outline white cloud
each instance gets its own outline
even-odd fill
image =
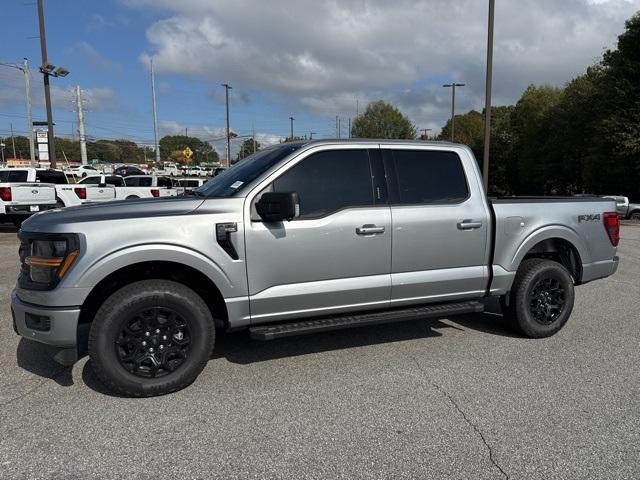
[[[487,2],[475,0],[429,0],[377,0],[311,1],[275,0],[268,2],[241,0],[124,0],[127,5],[139,8],[157,8],[161,12],[169,12],[167,18],[156,22],[146,31],[151,50],[142,55],[143,61],[153,54],[157,70],[226,81],[242,87],[276,94],[323,114],[353,115],[356,95],[362,100],[382,98],[396,103],[420,125],[442,125],[448,114],[448,93],[441,88],[442,80],[464,81],[467,85],[458,96],[460,110],[483,107]],[[605,47],[612,47],[627,18],[640,8],[640,0],[541,0],[534,2],[503,0],[497,4],[494,61],[494,98],[496,103],[514,102],[529,83],[562,84],[597,60]]]

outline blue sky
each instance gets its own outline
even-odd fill
[[[317,137],[335,137],[335,115],[341,116],[344,136],[349,117],[355,116],[357,101],[361,112],[369,101],[381,99],[395,103],[420,128],[439,129],[449,116],[450,98],[441,83],[454,80],[468,84],[458,92],[458,112],[483,106],[486,5],[476,0],[460,0],[453,6],[446,0],[349,0],[337,1],[275,0],[268,2],[241,0],[109,0],[99,1],[45,0],[49,62],[70,69],[69,77],[54,79],[56,135],[71,136],[77,127],[70,89],[79,83],[85,93],[87,134],[94,138],[126,138],[151,145],[153,138],[148,58],[155,58],[159,124],[162,134],[188,131],[206,140],[220,138],[224,124],[224,82],[231,83],[231,127],[241,135],[249,135],[254,127],[262,143],[271,143],[289,134],[289,116],[295,116],[295,134],[302,135],[314,131]],[[504,0],[497,5],[494,95],[496,105],[515,101],[530,82],[562,85],[598,59],[605,47],[612,47],[627,18],[640,8],[640,0],[542,0],[535,2]],[[35,119],[43,119],[41,76],[36,69],[40,62],[37,25],[36,5],[22,0],[4,0],[2,8],[3,23],[0,62],[18,62],[25,56],[31,61]],[[27,131],[21,73],[0,66],[0,136],[7,136],[11,122],[17,134]],[[222,153],[222,141],[213,144]]]

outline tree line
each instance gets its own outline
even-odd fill
[[[640,12],[626,22],[624,32],[618,37],[617,48],[606,51],[600,61],[562,87],[530,85],[514,105],[492,107],[490,166],[490,193],[500,195],[578,194],[583,193],[627,195],[640,202]],[[417,138],[416,127],[396,108],[383,102],[375,102],[353,123],[352,136],[374,138]],[[484,144],[484,112],[472,111],[455,117],[455,141],[469,145],[482,165]],[[436,139],[450,140],[451,123],[449,119]]]

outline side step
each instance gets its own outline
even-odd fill
[[[484,312],[484,305],[476,301],[462,302],[415,307],[399,310],[393,310],[344,316],[305,320],[291,323],[284,323],[253,327],[249,329],[251,338],[263,341],[286,337],[311,334],[321,332],[380,324],[430,318],[441,318],[463,314]]]

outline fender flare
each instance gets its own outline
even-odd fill
[[[561,239],[566,241],[573,246],[579,255],[581,264],[589,263],[591,260],[591,254],[587,245],[574,230],[562,225],[548,225],[536,230],[530,234],[521,242],[512,258],[507,270],[512,271],[516,271],[527,253],[537,244],[545,240],[554,239]]]
[[[149,262],[170,262],[188,266],[198,271],[210,279],[220,291],[224,298],[241,295],[244,293],[236,291],[242,286],[235,285],[214,260],[186,247],[168,244],[145,244],[127,247],[109,253],[99,258],[90,265],[84,268],[81,275],[72,283],[93,289],[97,284],[108,276],[117,271],[135,264]]]

